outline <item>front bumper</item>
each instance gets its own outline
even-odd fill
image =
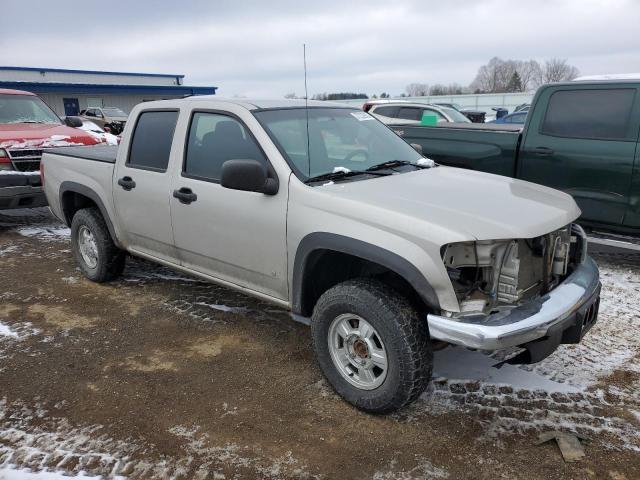
[[[482,315],[457,319],[430,314],[427,317],[431,337],[451,343],[481,350],[496,350],[519,346],[528,347],[549,340],[547,350],[552,349],[545,356],[561,343],[577,343],[596,321],[598,312],[600,285],[598,267],[590,257],[586,258],[561,284],[545,295],[509,310],[487,315]],[[535,361],[539,361],[541,355],[536,355]]]
[[[14,174],[10,173],[4,173],[0,175],[0,210],[6,209],[27,208],[46,206],[47,202],[42,186],[41,180],[39,174],[26,174],[19,171]]]

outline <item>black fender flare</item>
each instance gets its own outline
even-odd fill
[[[435,310],[440,310],[439,301],[434,289],[417,267],[404,258],[397,254],[385,249],[367,242],[336,234],[323,232],[315,232],[304,237],[299,244],[295,256],[292,278],[292,311],[296,314],[301,314],[303,305],[303,286],[305,278],[305,271],[310,255],[316,250],[330,250],[358,257],[380,265],[398,274],[412,286],[426,305]]]
[[[64,219],[66,224],[70,227],[72,219],[67,218],[64,207],[63,198],[64,194],[70,192],[76,193],[85,196],[94,202],[97,206],[106,223],[109,232],[115,245],[122,248],[117,238],[113,224],[103,203],[98,194],[88,187],[79,183],[70,181],[65,181],[60,184],[59,197],[60,207],[65,217]]]

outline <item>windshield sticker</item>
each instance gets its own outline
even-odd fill
[[[365,112],[361,112],[359,111],[357,112],[351,112],[351,115],[360,121],[373,120],[375,118]]]

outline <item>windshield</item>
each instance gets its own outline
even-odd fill
[[[125,112],[118,108],[112,107],[102,108],[103,113],[108,116],[117,117],[127,117],[127,115]]]
[[[60,124],[61,122],[58,116],[37,96],[24,95],[0,94],[0,124],[25,123],[37,123]]]
[[[361,171],[378,164],[398,160],[416,162],[422,158],[414,149],[383,124],[370,115],[360,110],[337,108],[294,108],[296,109],[266,110],[253,113],[276,143],[296,174],[304,180],[313,177],[333,172],[337,169],[347,169],[353,171]],[[307,135],[307,111],[308,113],[308,138]]]
[[[464,115],[457,110],[447,107],[440,107],[452,120],[454,122],[467,123],[471,123],[471,121]]]

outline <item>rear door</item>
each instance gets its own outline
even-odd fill
[[[259,193],[228,189],[219,185],[223,162],[235,159],[250,159],[259,161],[274,173],[265,153],[241,118],[228,112],[202,110],[193,112],[190,118],[181,169],[176,168],[172,190],[171,206],[175,243],[182,265],[199,272],[269,296],[285,300],[288,294],[287,277],[286,220],[288,189],[288,178],[280,178],[279,192],[272,196]]]
[[[629,198],[637,134],[640,120],[636,105],[637,90],[634,86],[604,84],[600,85],[580,85],[572,86],[549,87],[541,91],[533,109],[530,113],[519,157],[519,178],[563,190],[573,196],[583,212],[582,219],[586,221],[615,225],[622,225]]]
[[[114,203],[119,221],[125,237],[124,241],[131,250],[174,263],[179,263],[174,245],[170,209],[171,175],[167,172],[173,141],[175,128],[178,116],[178,110],[143,110],[136,119],[125,161],[117,162],[113,188]]]

